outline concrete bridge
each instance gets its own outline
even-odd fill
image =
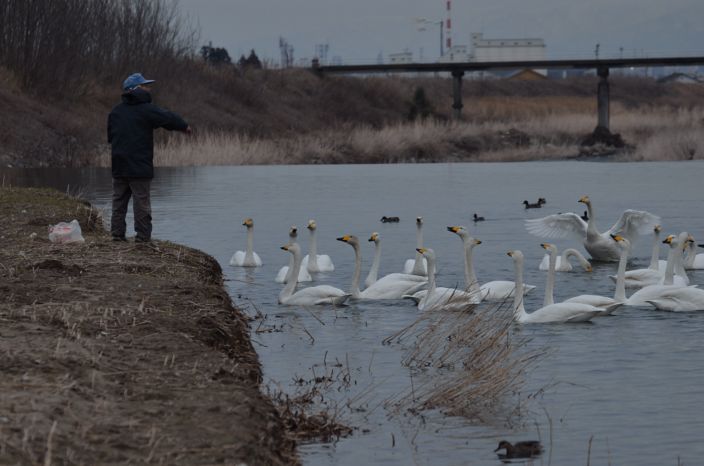
[[[325,66],[319,66],[314,59],[313,64],[313,71],[323,74],[384,73],[398,73],[449,72],[453,78],[453,114],[456,119],[461,118],[462,103],[462,80],[465,73],[470,72],[495,70],[548,69],[594,69],[600,78],[597,87],[598,128],[610,130],[609,113],[610,98],[608,77],[611,68],[625,68],[671,66],[691,66],[704,65],[704,57],[661,57],[655,58],[590,59],[544,60],[489,62],[459,62],[415,63]]]

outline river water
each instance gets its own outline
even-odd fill
[[[629,308],[588,325],[530,325],[514,329],[536,347],[550,350],[531,371],[522,390],[527,414],[510,428],[503,418],[478,427],[434,412],[423,418],[391,415],[382,402],[410,387],[409,371],[401,366],[403,347],[381,344],[383,340],[419,317],[411,302],[357,303],[335,310],[323,307],[311,311],[276,305],[280,286],[272,280],[289,255],[278,248],[287,242],[289,225],[297,224],[304,251],[308,240],[305,225],[310,218],[318,223],[318,253],[331,255],[337,269],[317,277],[317,282],[348,289],[353,265],[353,250],[334,238],[352,233],[365,240],[373,230],[381,233],[383,245],[381,274],[400,271],[405,260],[415,255],[415,216],[423,216],[425,246],[435,249],[439,261],[438,283],[446,287],[463,283],[461,243],[445,226],[464,224],[483,243],[475,249],[475,264],[480,281],[513,278],[513,264],[505,254],[508,249],[521,249],[526,257],[525,281],[539,287],[525,299],[527,310],[540,308],[545,277],[537,268],[542,256],[541,240],[526,233],[522,221],[551,213],[584,210],[578,199],[586,193],[592,200],[600,229],[607,230],[625,208],[647,210],[661,216],[664,234],[688,231],[704,240],[703,192],[704,162],[618,164],[589,162],[535,162],[504,164],[473,164],[223,167],[159,169],[153,185],[154,236],[196,247],[216,257],[223,267],[234,302],[254,314],[255,308],[267,316],[262,328],[275,327],[284,331],[252,334],[269,385],[294,394],[294,378],[310,379],[339,363],[350,370],[351,385],[326,394],[326,401],[338,403],[340,419],[358,428],[353,435],[337,442],[302,445],[301,451],[305,465],[501,464],[493,452],[499,440],[542,439],[547,452],[533,464],[587,464],[588,454],[592,465],[621,464],[656,465],[698,464],[704,454],[700,433],[704,430],[704,313],[664,313],[645,308]],[[4,170],[0,172],[4,184],[50,186],[81,193],[109,216],[110,176],[107,170]],[[612,295],[613,285],[606,275],[615,273],[616,264],[596,264],[593,272],[558,273],[556,301],[584,293]],[[234,251],[245,248],[246,233],[241,220],[252,216],[255,224],[255,248],[265,265],[256,269],[233,268],[227,264]],[[652,240],[644,237],[636,245],[630,267],[647,266]],[[548,199],[543,209],[523,210],[522,200],[536,201],[539,196]],[[372,247],[363,240],[364,275],[372,257]],[[691,282],[704,285],[704,271],[690,272]],[[382,215],[401,217],[398,224],[380,224]],[[475,225],[470,219],[475,212],[487,219]],[[560,240],[558,247],[579,247],[568,240]]]

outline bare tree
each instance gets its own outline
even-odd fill
[[[166,73],[182,58],[193,54],[198,32],[184,23],[173,0],[0,0],[0,65],[15,73],[25,87],[36,92],[84,92],[93,80],[106,81],[136,70],[148,69],[150,73]]]

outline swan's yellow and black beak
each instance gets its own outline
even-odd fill
[[[448,225],[447,230],[453,233],[458,233],[460,231],[460,227],[458,226],[449,226]]]
[[[695,241],[694,242],[694,237],[691,235],[690,234],[687,238],[686,242],[689,243],[694,243]]]
[[[550,246],[550,244],[548,243],[541,243],[540,245],[543,249],[547,250]]]
[[[349,242],[351,238],[351,236],[349,235],[344,235],[343,237],[335,238],[339,241],[345,242]]]
[[[289,251],[289,249],[290,245],[284,245],[279,248],[285,251]]]
[[[586,272],[590,272],[590,274],[593,270],[591,265],[588,265],[585,269]]]
[[[479,245],[482,244],[482,241],[478,239],[474,239],[474,241],[475,245]]]
[[[668,235],[663,242],[665,244],[672,244],[673,240],[674,242],[675,236],[673,235]]]
[[[252,218],[247,218],[243,221],[242,225],[244,226],[248,226],[248,227],[253,225],[253,221]]]
[[[655,225],[654,229],[654,233],[655,232],[659,233],[660,232],[662,228],[661,229],[661,225]]]
[[[507,254],[508,256],[513,257],[514,252],[512,251],[508,251]]]
[[[613,240],[617,242],[623,241],[624,238],[620,235],[616,235],[612,234],[610,235]]]
[[[307,227],[309,230],[313,230],[316,229],[317,226],[315,221],[313,220],[309,220],[308,225],[307,223]]]
[[[378,238],[379,234],[375,232],[374,231],[368,240],[370,242],[375,242]]]
[[[578,201],[580,203],[588,204],[590,201],[589,197],[585,195],[586,196],[582,196]]]
[[[427,252],[427,249],[426,248],[416,248],[416,251],[421,254],[425,254],[423,253]]]

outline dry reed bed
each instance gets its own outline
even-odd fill
[[[406,347],[403,364],[411,369],[412,382],[406,391],[387,401],[386,405],[394,413],[408,412],[415,413],[426,410],[439,409],[448,414],[465,417],[475,422],[484,423],[499,417],[509,420],[518,413],[515,408],[516,396],[522,386],[526,370],[543,354],[538,351],[529,351],[525,349],[526,340],[513,333],[512,306],[507,303],[471,305],[461,312],[452,312],[437,310],[423,313],[415,322],[384,341],[388,344],[400,344]]]
[[[131,243],[114,244],[102,229],[102,220],[89,206],[48,190],[0,189],[1,235],[4,247],[0,250],[0,366],[0,464],[182,463],[207,464],[244,461],[253,464],[295,464],[295,446],[271,400],[260,393],[261,371],[249,339],[246,318],[234,309],[222,285],[221,270],[213,259],[199,251],[166,242],[157,242],[155,246],[138,246]],[[83,228],[86,244],[55,245],[48,242],[46,225],[77,217]]]
[[[506,104],[498,105],[493,98],[490,105],[481,104],[461,123],[430,120],[423,122],[393,124],[378,128],[360,126],[319,132],[281,139],[264,139],[229,133],[205,133],[189,139],[177,134],[156,148],[155,163],[159,166],[355,163],[435,162],[446,161],[512,161],[577,157],[580,153],[580,141],[595,128],[594,113],[569,113],[569,105],[543,104],[542,111],[535,110],[535,102],[519,105],[517,110]],[[687,160],[704,158],[704,135],[699,128],[704,118],[703,109],[669,109],[650,107],[635,111],[616,104],[612,107],[612,129],[621,134],[630,146],[618,156],[623,160]],[[100,159],[100,165],[109,166],[109,155],[105,152]],[[512,131],[524,136],[517,138],[512,136]],[[486,108],[493,108],[491,116]],[[538,116],[528,117],[532,111]],[[582,107],[590,107],[584,101]],[[523,107],[530,110],[524,114]]]

